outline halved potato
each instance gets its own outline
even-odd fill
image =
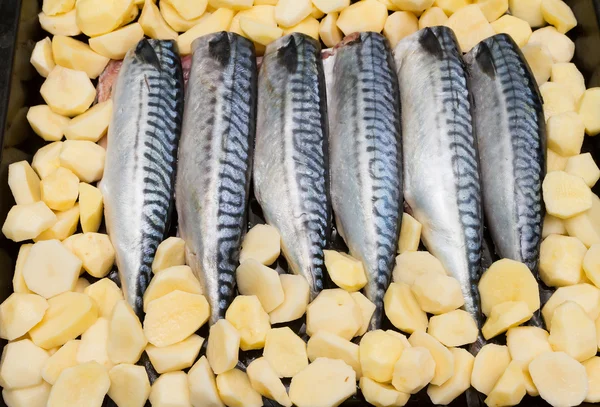
[[[55,63],[61,66],[86,73],[90,79],[96,79],[103,71],[110,59],[97,53],[91,49],[89,45],[82,42],[66,36],[54,35],[52,42],[52,49]]]
[[[141,25],[136,22],[106,34],[95,37],[89,39],[89,46],[97,53],[108,58],[118,60],[123,59],[128,50],[134,47],[144,36],[144,31]]]

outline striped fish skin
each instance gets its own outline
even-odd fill
[[[324,77],[319,43],[304,34],[293,33],[268,44],[259,74],[258,84],[259,88],[254,175],[255,195],[262,208],[266,221],[278,230],[281,236],[282,249],[292,273],[303,275],[309,283],[312,300],[323,288],[324,262],[324,251],[329,233],[330,208],[328,192],[329,184],[327,143],[328,131]]]
[[[222,318],[235,295],[235,271],[238,264],[241,241],[246,228],[246,217],[256,120],[256,103],[257,73],[255,51],[252,42],[234,33],[219,32],[196,39],[192,45],[193,53],[192,65],[186,92],[186,103],[180,147],[176,191],[176,200],[179,219],[179,233],[186,243],[186,260],[198,278],[211,307],[210,325]]]
[[[362,262],[367,275],[366,295],[377,307],[370,324],[371,330],[380,328],[383,317],[383,298],[390,281],[396,253],[402,213],[402,155],[400,106],[397,77],[392,54],[387,39],[378,33],[367,32],[346,37],[342,46],[336,49],[335,62],[331,77],[327,77],[329,94],[329,99],[331,198],[337,228],[350,250],[350,254]]]
[[[467,85],[467,75],[461,53],[452,30],[445,27],[433,27],[424,29],[400,41],[395,50],[395,57],[399,78],[402,112],[404,187],[404,196],[415,217],[422,225],[422,240],[430,252],[441,261],[447,272],[459,281],[465,300],[465,310],[471,314],[478,323],[482,323],[477,285],[480,277],[483,227],[479,164],[471,114],[471,106]]]
[[[183,110],[183,79],[177,47],[173,41],[144,40],[127,53],[113,93],[114,113],[110,124],[104,176],[100,186],[104,197],[105,217],[108,233],[116,252],[116,260],[125,297],[136,313],[141,316],[143,312],[142,297],[152,275],[151,266],[158,246],[167,232],[173,201],[178,144],[180,135]]]

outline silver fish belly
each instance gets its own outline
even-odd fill
[[[330,149],[331,199],[337,228],[349,248],[351,254],[363,263],[367,276],[366,296],[378,306],[370,324],[372,329],[380,328],[383,316],[383,297],[389,285],[397,248],[402,212],[402,163],[400,107],[397,76],[393,59],[387,40],[380,34],[370,32],[352,35],[346,38],[343,45],[336,49],[332,76],[328,78],[328,112],[330,127],[329,145]]]
[[[158,246],[166,234],[172,207],[177,153],[183,109],[183,80],[180,61],[176,45],[173,41],[142,40],[126,56],[118,77],[113,96],[114,113],[110,124],[104,176],[100,186],[103,194],[107,230],[116,252],[116,260],[125,297],[136,312],[140,316],[144,307],[142,298],[151,278],[151,266]]]
[[[251,172],[251,166],[256,119],[256,82],[257,74],[255,52],[252,42],[234,33],[220,32],[202,37],[194,41],[192,65],[186,92],[186,99],[180,148],[176,190],[176,201],[179,219],[179,233],[186,243],[186,260],[198,278],[211,307],[210,325],[225,316],[225,312],[235,295],[235,271],[238,264],[241,241],[246,227],[245,222]]]
[[[481,324],[479,296],[477,285],[481,271],[481,258],[483,227],[479,166],[467,87],[467,75],[460,51],[453,32],[444,26],[424,29],[402,40],[395,49],[395,56],[398,72],[402,110],[403,157],[404,179],[404,196],[415,217],[422,225],[422,240],[430,252],[441,261],[447,272],[460,282],[465,302],[465,309]]]
[[[255,194],[262,208],[267,222],[278,230],[281,236],[283,252],[293,273],[303,275],[308,281],[313,299],[323,287],[324,255],[329,226],[329,213],[327,149],[327,120],[324,77],[319,45],[314,39],[302,34],[294,33],[268,44],[259,74],[259,87],[254,175]]]

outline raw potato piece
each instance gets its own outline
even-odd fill
[[[149,397],[151,389],[147,373],[144,367],[130,364],[121,364],[112,368],[109,372],[109,376],[111,383],[110,387],[108,391],[108,395],[118,406],[137,407],[143,407]]]
[[[440,405],[447,405],[470,387],[470,381],[474,362],[474,358],[469,352],[464,349],[458,348],[451,348],[449,351],[453,359],[454,371],[451,373],[452,377],[441,385],[430,384],[427,389],[427,393],[433,404]]]
[[[151,302],[148,306],[144,323],[144,331],[149,343],[159,347],[167,346],[179,342],[188,337],[203,325],[208,320],[209,314],[209,306],[207,301],[204,296],[176,290],[166,295]]]
[[[145,336],[141,323],[129,305],[125,300],[121,299],[114,306],[109,322],[109,327],[107,345],[107,352],[110,359],[114,364],[125,363],[134,364],[139,360],[143,351],[147,344],[147,340]],[[153,359],[152,364],[158,369],[157,365]],[[187,367],[191,366],[191,362]],[[151,352],[148,352],[149,357]]]
[[[391,283],[384,297],[384,307],[386,315],[395,327],[405,332],[411,333],[417,331],[424,331],[427,329],[428,321],[426,313],[421,308],[411,290],[409,284],[402,283]]]
[[[539,89],[544,102],[543,108],[546,119],[547,120],[553,116],[563,113],[572,112],[576,111],[576,102],[569,89],[564,85],[551,82],[546,82]]]
[[[542,309],[542,314],[544,318],[547,328],[551,330],[551,323],[554,313],[558,306],[567,301],[573,301],[581,306],[592,320],[596,320],[600,314],[600,290],[592,285],[590,284],[579,284],[557,289]]]
[[[562,84],[568,87],[574,97],[575,101],[579,101],[586,89],[584,78],[582,74],[573,63],[557,63],[552,66],[551,77],[552,82]]]
[[[284,295],[284,300],[282,304],[269,313],[270,321],[273,324],[292,321],[301,317],[305,312],[309,302],[310,295],[308,283],[304,277],[300,275],[281,274],[279,276]]]
[[[205,12],[207,8],[209,1],[205,0],[199,0],[192,2],[184,0],[168,0],[169,5],[173,7],[178,14],[183,18],[187,20],[192,20],[202,16]],[[215,3],[214,8],[225,7],[229,6],[217,5]],[[232,0],[233,1],[225,1],[229,3],[231,7],[236,1]],[[248,2],[243,0],[241,1],[236,2]],[[211,0],[211,6],[214,0]]]
[[[63,142],[59,158],[61,166],[71,170],[81,181],[88,183],[96,182],[101,179],[104,171],[104,165],[106,150],[102,147],[90,141],[70,140]]]
[[[8,213],[2,228],[2,232],[6,238],[10,239],[16,242],[32,239],[36,237],[45,230],[49,228],[56,223],[57,219],[56,215],[51,211],[45,203],[40,201],[31,204],[19,205],[13,206]]]
[[[592,207],[592,194],[590,189],[580,177],[568,174],[563,171],[555,171],[546,175],[542,185],[543,189],[543,195],[548,213],[562,219],[566,219],[584,212]]]
[[[172,40],[177,39],[178,35],[167,23],[162,16],[158,8],[152,0],[145,0],[141,15],[138,21],[146,35],[151,38],[162,40]],[[192,4],[196,4],[196,2],[192,2]]]
[[[53,112],[48,105],[39,105],[30,107],[27,114],[27,119],[34,132],[46,141],[59,141],[62,139],[64,132],[70,121],[70,119]]]
[[[70,236],[76,231],[79,220],[80,214],[79,204],[76,203],[74,207],[65,211],[55,213],[57,217],[56,223],[50,228],[43,232],[34,239],[34,243],[43,240],[50,240],[54,239],[59,240],[64,240]]]
[[[52,44],[50,39],[51,38],[47,37],[37,42],[32,52],[30,60],[31,63],[42,77],[47,77],[50,72],[54,68],[55,64],[54,59],[52,53]]]
[[[564,224],[568,234],[579,239],[582,242],[588,247],[592,245],[600,242],[600,198],[596,195],[592,193],[592,205],[591,209],[571,218],[564,220]]]
[[[325,358],[319,358],[292,378],[290,386],[289,395],[293,404],[298,407],[323,407],[338,406],[351,396],[356,393],[356,378],[354,370],[342,361]]]
[[[430,351],[426,348],[422,347],[411,347],[403,350],[399,360],[395,363],[392,381],[392,385],[400,392],[410,394],[416,394],[428,384],[433,378],[435,374],[435,361],[431,355]]]
[[[589,403],[596,403],[600,401],[600,357],[595,356],[584,362],[583,361],[583,366],[585,367],[588,379],[588,392],[585,401]]]
[[[63,345],[59,350],[47,359],[42,368],[41,373],[44,380],[52,385],[56,382],[63,370],[78,365],[77,356],[80,340],[71,340]]]
[[[0,379],[5,389],[11,389],[28,387],[38,385],[42,383],[41,371],[42,367],[49,357],[47,351],[37,346],[30,339],[26,339],[9,343],[4,347],[0,364]]]
[[[308,335],[311,336],[321,330],[328,331],[348,340],[355,336],[362,325],[362,313],[360,308],[352,298],[349,293],[341,289],[326,289],[321,292],[312,303],[308,305],[306,312],[306,327]]]
[[[92,298],[98,306],[99,316],[111,319],[114,308],[119,300],[123,300],[123,294],[119,287],[111,280],[107,278],[104,278],[85,288],[84,293]]]
[[[558,287],[567,286],[579,283],[584,275],[582,266],[584,257],[586,252],[586,248],[582,242],[577,238],[558,235],[551,235],[542,242],[540,250],[540,260],[539,267],[540,277],[546,285]],[[580,178],[576,178],[583,182]]]
[[[416,331],[408,339],[410,344],[414,347],[424,347],[430,352],[435,362],[435,372],[434,377],[430,380],[431,384],[438,386],[442,385],[448,381],[453,375],[455,371],[455,361],[452,352],[430,335],[424,332]]]
[[[517,361],[522,362],[527,365],[536,357],[545,352],[551,352],[552,348],[548,340],[549,334],[547,331],[541,328],[530,326],[525,326],[521,327],[516,327],[509,329],[506,335],[506,340],[511,359]]]
[[[497,20],[507,12],[508,8],[508,0],[476,0],[475,3],[479,6],[489,22],[491,23]]]
[[[65,137],[69,140],[84,140],[97,142],[106,135],[112,114],[113,105],[111,99],[97,104],[81,115],[76,117],[69,122],[64,131]]]
[[[230,305],[226,312],[225,318],[236,328],[240,335],[240,349],[245,351],[259,349],[264,347],[267,332],[270,330],[269,315],[265,312],[256,296],[237,296]]]
[[[211,9],[215,9],[223,7],[224,8],[229,8],[236,11],[240,10],[244,10],[248,9],[252,7],[254,2],[253,0],[209,0],[209,5]],[[185,3],[187,0],[179,0]]]
[[[100,406],[110,387],[110,380],[106,368],[95,362],[89,362],[80,365],[65,369],[52,388],[48,401],[48,407],[96,406]]]
[[[312,3],[321,11],[326,14],[334,13],[335,12],[339,12],[350,5],[350,0],[313,0]]]
[[[580,362],[584,361],[594,356],[598,350],[595,323],[577,303],[571,301],[567,301],[556,308],[552,320],[552,324],[548,340],[554,351],[562,351]]]
[[[398,42],[402,39],[418,31],[418,19],[411,11],[398,11],[388,16],[383,29],[383,33],[390,43],[393,50]],[[418,240],[417,245],[413,250],[416,251],[418,247]],[[402,215],[406,217],[406,214]],[[409,231],[404,233],[410,233]],[[420,235],[420,228],[419,233]]]
[[[48,300],[49,307],[40,323],[30,330],[29,334],[33,342],[37,345],[46,349],[50,349],[64,344],[70,340],[75,339],[93,325],[98,317],[98,312],[96,304],[91,298],[84,294],[70,292],[66,292]]]
[[[410,215],[406,213],[403,213],[402,220],[400,236],[399,238],[398,253],[401,254],[407,251],[417,251],[420,241],[422,226],[419,222]],[[387,21],[386,24],[387,27]]]
[[[90,79],[96,79],[103,71],[110,59],[98,54],[91,49],[89,45],[67,36],[55,35],[52,41],[52,48],[55,64],[78,71],[82,71],[86,73]]]
[[[531,27],[539,27],[543,26],[545,22],[542,15],[541,6],[542,0],[509,0],[509,7],[511,14],[528,22]]]
[[[91,276],[98,278],[103,278],[110,272],[115,260],[115,252],[108,235],[96,233],[82,233],[73,238],[72,244],[73,252],[82,262],[84,270],[88,272]]]
[[[97,53],[108,58],[118,60],[123,59],[128,50],[134,47],[144,36],[144,32],[142,26],[136,22],[106,34],[95,37],[89,39],[89,46]]]
[[[396,257],[396,264],[393,273],[393,281],[397,283],[402,282],[412,286],[417,278],[417,277],[428,272],[435,272],[441,275],[447,275],[440,261],[428,252],[424,251],[418,251],[414,252],[410,251],[401,254]]]
[[[555,27],[557,31],[563,34],[569,31],[577,25],[577,21],[570,7],[561,0],[542,0],[541,9],[544,20]]]
[[[331,250],[324,250],[325,264],[330,277],[337,286],[349,292],[354,292],[363,288],[366,284],[367,280],[364,268],[362,262],[347,254]]]
[[[91,232],[97,232],[101,224],[103,213],[103,198],[101,193],[98,188],[83,182],[79,184],[79,202],[81,226],[84,233]]]
[[[541,397],[551,405],[562,406],[578,406],[585,398],[588,391],[588,380],[585,368],[578,362],[563,352],[548,352],[537,357],[529,364],[529,370],[533,381],[539,392]]]
[[[2,396],[5,402],[8,407],[46,407],[48,398],[50,393],[51,387],[48,383],[42,382],[40,385],[19,389],[9,390],[5,388],[2,392]]]
[[[392,0],[392,3],[401,10],[405,10],[419,14],[433,6],[434,0]]]
[[[555,63],[565,62],[570,62],[574,55],[575,45],[566,35],[560,33],[553,27],[544,27],[533,32],[529,40],[528,44],[540,44],[545,45],[552,56]]]
[[[494,263],[482,276],[479,283],[479,288],[481,299],[481,304],[482,312],[487,316],[489,316],[493,307],[499,304],[510,301],[523,301],[527,303],[531,312],[537,311],[540,307],[540,301],[538,284],[534,276],[525,264],[509,259],[502,259]]]
[[[593,282],[596,287],[600,286],[600,244],[594,244],[589,248],[584,257],[583,264],[583,268],[585,272],[587,278]]]
[[[342,34],[341,30],[337,27],[338,13],[332,13],[328,14],[321,20],[319,28],[319,35],[324,44],[328,47],[332,48],[342,40]]]
[[[387,8],[381,3],[376,0],[363,0],[349,6],[341,11],[337,23],[338,28],[346,35],[356,32],[370,31],[379,32],[383,30],[387,16]]]
[[[447,313],[460,307],[464,304],[464,300],[459,281],[451,277],[431,272],[422,275],[416,279],[412,288],[412,292],[423,311],[435,314],[440,314]]]
[[[31,204],[40,201],[40,181],[37,175],[27,161],[19,161],[8,166],[8,183],[14,198],[17,205]]]
[[[549,149],[547,149],[547,172],[559,171],[563,171],[566,167],[566,165],[568,158],[560,156],[560,155]]]
[[[82,334],[77,355],[77,361],[79,364],[87,362],[94,361],[102,365],[108,369],[112,368],[113,364],[108,356],[107,347],[109,332],[109,321],[105,318],[99,318],[87,331]]]
[[[529,44],[529,43],[520,49],[521,50],[533,73],[539,87],[540,86],[548,81],[551,75],[551,70],[553,63],[552,55],[545,45],[541,44]],[[548,170],[550,172],[550,164]]]
[[[475,358],[471,378],[471,384],[476,390],[488,396],[511,362],[511,358],[508,347],[494,344],[485,344],[479,351]],[[512,328],[516,330],[521,328]]]
[[[202,24],[196,25],[189,30],[179,36],[177,40],[179,51],[182,55],[187,55],[191,53],[191,44],[196,38],[215,32],[224,31],[228,30],[234,16],[234,11],[226,8],[220,8],[205,19],[203,19]]]
[[[355,344],[336,335],[325,331],[320,331],[311,337],[307,344],[307,354],[310,361],[313,361],[320,357],[343,360],[347,364],[351,366],[355,370],[357,377],[361,377],[362,373],[359,357],[359,345]]]
[[[77,24],[86,36],[93,37],[108,33],[116,29],[125,23],[132,12],[132,8],[135,7],[133,0],[118,0],[114,1],[92,0],[81,0],[76,2],[77,20]]]
[[[306,343],[288,327],[271,329],[267,334],[263,355],[281,378],[286,377],[292,377],[305,368],[308,364],[308,360]]]
[[[367,377],[363,377],[359,380],[361,391],[367,402],[378,407],[389,407],[404,406],[408,401],[410,395],[405,393],[400,392],[390,385],[377,382]]]
[[[96,96],[96,91],[90,80],[85,72],[78,71],[56,65],[40,88],[40,93],[49,107],[56,113],[70,117],[78,115],[84,112],[90,107]]]
[[[224,407],[224,405],[221,401],[216,385],[215,376],[205,356],[202,356],[193,366],[188,373],[188,380],[190,388],[190,398],[193,406],[220,407]]]
[[[315,17],[309,16],[303,20],[299,23],[291,27],[283,29],[283,35],[287,35],[295,32],[302,33],[311,37],[318,41],[319,41],[319,22]]]
[[[445,13],[441,8],[437,7],[433,7],[426,10],[422,14],[419,19],[419,30],[427,27],[440,26],[444,25],[448,19],[447,15]]]
[[[152,270],[154,274],[171,267],[185,265],[185,243],[181,238],[175,237],[169,237],[160,244],[157,249],[152,265]]]
[[[275,17],[277,24],[283,27],[292,27],[310,15],[312,11],[312,4],[310,0],[280,0],[275,7]]]
[[[162,374],[164,373],[186,369],[192,366],[199,353],[204,340],[203,338],[194,334],[183,341],[176,344],[160,348],[150,345],[146,348],[146,352],[152,364],[158,373]]]
[[[525,378],[524,376],[522,367],[519,362],[511,362],[501,376],[485,401],[488,406],[514,406],[518,405],[526,394]]]
[[[253,19],[245,17],[241,17],[239,22],[242,33],[254,42],[264,46],[275,40],[283,35],[283,30],[277,27],[273,27],[269,25],[256,21]]]
[[[10,341],[18,338],[24,335],[32,328],[41,321],[48,307],[48,303],[44,298],[34,294],[28,294],[12,293],[0,306],[0,337]]]
[[[144,310],[148,310],[148,305],[154,300],[172,292],[178,290],[194,294],[202,294],[202,289],[197,279],[194,275],[190,267],[184,265],[182,266],[174,266],[164,270],[153,277],[143,296],[144,306]]]
[[[33,244],[22,244],[19,249],[15,267],[14,271],[13,284],[13,289],[15,293],[29,294],[33,292],[27,288],[25,281],[22,274],[23,266]]]
[[[209,362],[213,370],[216,374],[220,374],[234,368],[238,361],[238,350],[240,343],[240,334],[230,322],[224,319],[221,319],[211,326],[208,341],[206,355]]]
[[[174,30],[178,32],[184,32],[190,29],[194,26],[200,23],[202,19],[211,14],[205,13],[199,17],[189,20],[186,19],[181,16],[174,7],[167,2],[161,2],[160,5],[160,12],[162,16],[169,26]]]
[[[465,53],[469,51],[481,41],[495,34],[494,30],[477,4],[472,4],[460,9],[452,14],[445,25],[453,29],[455,33],[461,49]]]
[[[517,326],[529,320],[533,315],[527,304],[522,301],[513,301],[495,305],[492,309],[488,319],[482,328],[482,333],[485,339],[490,339],[506,331],[510,328]]]
[[[276,261],[280,254],[280,236],[278,230],[271,226],[264,224],[259,224],[250,229],[244,238],[242,244],[239,261],[242,263],[247,259],[253,259],[267,266],[269,266]]]
[[[157,407],[186,407],[190,406],[190,395],[187,377],[184,372],[178,371],[180,372],[172,372],[161,375],[153,384],[150,392],[149,399],[152,406]]]
[[[434,316],[429,320],[428,333],[438,340],[447,347],[457,347],[472,343],[476,341],[479,333],[476,322],[470,314],[463,310],[456,310],[443,314]]]
[[[248,259],[236,269],[236,279],[239,292],[243,295],[256,295],[260,301],[265,311],[269,313],[283,303],[284,299],[284,293],[278,273],[274,270],[252,259]]]
[[[585,91],[579,102],[578,108],[578,112],[583,121],[586,129],[586,133],[591,136],[594,136],[600,133],[600,119],[597,113],[600,106],[600,88],[591,88]]]
[[[75,174],[67,169],[60,167],[42,180],[40,184],[41,199],[47,204],[50,209],[61,211],[68,210],[74,206],[78,196],[79,180]]]
[[[32,161],[32,167],[37,173],[42,180],[55,170],[60,167],[59,155],[62,148],[63,143],[59,141],[51,143],[39,149],[35,154]]]
[[[359,353],[360,363],[363,375],[377,381],[382,383],[391,382],[394,371],[394,367],[406,346],[402,340],[381,330],[367,332],[360,341],[360,349]]]
[[[29,253],[25,262],[23,270],[23,276],[29,289],[45,298],[50,298],[67,291],[73,290],[81,268],[81,261],[67,249],[57,240],[39,241],[34,244]]]
[[[532,33],[531,28],[527,22],[511,15],[504,15],[497,20],[491,23],[494,30],[497,34],[504,33],[510,35],[515,42],[520,48],[526,45]]]
[[[76,10],[72,10],[66,13],[54,16],[49,16],[42,12],[38,15],[41,27],[50,34],[57,35],[76,36],[82,33],[76,22]]]
[[[243,36],[247,35],[240,29],[240,18],[245,17],[277,29],[277,23],[275,19],[275,7],[272,5],[259,5],[246,10],[241,11],[236,14],[232,20],[229,30]],[[246,235],[242,244],[242,252],[247,242],[251,244],[250,248],[254,246],[260,251],[263,245],[269,246],[271,250],[268,256],[274,255],[273,248],[277,245],[277,256],[279,255],[280,239],[278,231],[269,225],[261,224],[253,227]],[[267,266],[260,258],[254,258]],[[260,235],[264,239],[257,239]],[[251,241],[246,242],[247,238]]]
[[[78,279],[76,285],[73,292],[84,293],[85,289],[90,286],[90,282],[85,278],[82,277]]]
[[[457,11],[465,7],[470,4],[470,0],[435,0],[434,5],[442,8],[445,13],[450,16]]]
[[[585,127],[581,119],[577,113],[573,112],[566,112],[561,114],[553,115],[547,122],[547,127],[548,147],[557,153],[565,157],[569,157],[579,154],[582,146],[585,133]]]
[[[376,307],[374,303],[373,303],[360,292],[355,292],[350,295],[359,307],[361,311],[362,317],[362,325],[356,334],[356,336],[362,336],[367,330],[370,324],[371,318],[375,311]]]
[[[216,383],[220,397],[227,406],[232,407],[260,407],[263,405],[261,396],[251,385],[247,374],[237,369],[233,369],[218,375],[216,379]]]
[[[278,403],[286,407],[291,407],[292,404],[284,386],[280,379],[267,360],[263,357],[256,359],[249,364],[246,371],[251,384],[254,389],[264,397],[274,400]]]
[[[590,153],[584,153],[569,158],[565,170],[569,174],[581,177],[590,188],[593,187],[600,178],[600,169],[599,169]]]

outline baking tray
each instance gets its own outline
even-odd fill
[[[39,93],[39,89],[43,81],[28,61],[35,43],[47,35],[40,27],[37,16],[41,9],[41,0],[0,0],[0,146],[0,226],[4,223],[6,216],[14,201],[7,182],[9,164],[26,159],[30,160],[37,149],[45,143],[34,134],[26,120],[27,107],[44,103]],[[564,0],[573,10],[579,23],[577,27],[568,33],[575,42],[576,48],[574,61],[585,77],[587,88],[600,86],[600,0]],[[0,232],[0,302],[4,301],[12,292],[12,278],[19,245],[7,239]],[[582,152],[590,152],[596,161],[600,163],[600,137],[586,137]],[[262,221],[262,216],[258,204],[254,201],[250,203],[249,225]],[[424,391],[410,399],[408,406],[432,405]],[[526,398],[522,401],[521,406],[547,406],[540,398]],[[368,405],[359,395],[346,402],[343,406],[359,406]],[[466,406],[464,395],[453,402],[452,406]],[[339,239],[332,238],[330,244],[335,247],[343,246]],[[104,406],[116,406],[107,397]],[[600,194],[600,183],[594,189],[595,194]],[[258,355],[248,354],[241,358],[252,358]],[[286,268],[285,262],[281,262],[278,268]],[[0,340],[0,347],[4,348],[6,341]],[[7,406],[0,397],[0,407]],[[266,402],[266,406],[276,406],[276,403]],[[292,328],[299,328],[298,324]]]

